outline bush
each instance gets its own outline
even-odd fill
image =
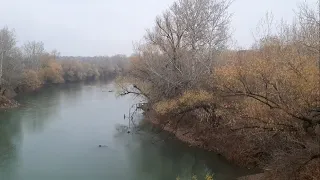
[[[62,83],[64,82],[62,68],[61,64],[60,64],[54,60],[50,60],[48,61],[43,63],[42,70],[41,68],[40,72],[39,72],[43,82],[46,83]]]
[[[157,114],[163,115],[168,125],[174,126],[172,122],[187,116],[191,120],[192,125],[184,128],[190,134],[194,133],[195,139],[201,139],[207,148],[210,144],[212,149],[226,149],[229,160],[247,161],[239,163],[261,165],[264,169],[268,165],[273,171],[273,179],[292,179],[303,175],[311,179],[317,179],[320,166],[316,165],[310,171],[310,164],[315,164],[320,158],[320,78],[319,63],[320,47],[319,30],[320,20],[317,11],[301,5],[296,23],[289,25],[283,24],[275,29],[280,29],[280,32],[264,34],[249,50],[236,51],[230,50],[224,51],[225,43],[215,46],[206,45],[207,38],[200,35],[208,35],[208,29],[195,28],[198,32],[189,32],[194,24],[180,13],[189,10],[186,14],[191,17],[197,17],[193,8],[198,6],[192,3],[205,3],[213,1],[182,1],[174,4],[171,8],[156,19],[156,27],[148,32],[144,43],[138,47],[137,55],[131,59],[131,70],[127,73],[137,91],[130,90],[125,92],[144,95]],[[227,39],[225,30],[222,37],[209,33],[211,37]],[[208,126],[207,122],[211,123],[216,120],[222,121],[216,126]],[[184,28],[184,22],[189,23],[190,28]],[[168,129],[180,129],[177,125]],[[193,130],[201,131],[201,137]],[[228,23],[221,22],[226,29]],[[199,42],[188,42],[189,38]],[[269,28],[273,25],[265,22]],[[271,28],[263,32],[272,32]],[[212,121],[203,121],[204,118]],[[206,7],[206,3],[200,7]]]
[[[35,71],[31,70],[27,70],[23,73],[23,77],[21,82],[19,86],[21,87],[23,91],[31,91],[41,87],[42,84],[39,77],[38,78],[38,74]]]
[[[208,108],[209,104],[212,100],[213,96],[209,93],[203,90],[198,90],[200,91],[187,91],[183,93],[180,97],[174,99],[161,101],[157,103],[155,103],[154,108],[158,113],[163,115],[168,114],[173,114],[186,113],[186,111],[192,110],[200,108]]]

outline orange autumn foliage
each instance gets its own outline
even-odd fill
[[[43,62],[42,68],[39,73],[41,77],[43,82],[48,83],[63,83],[64,81],[63,77],[63,73],[61,64],[54,60],[50,59]]]

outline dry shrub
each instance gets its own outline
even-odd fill
[[[32,70],[27,70],[23,73],[23,77],[20,85],[22,88],[23,89],[28,91],[29,90],[34,90],[40,87],[41,87],[42,83],[38,76],[37,72],[36,72]]]
[[[19,104],[14,100],[8,98],[4,96],[0,96],[0,109],[3,108],[14,108],[19,106]]]
[[[97,80],[106,73],[105,70],[101,70],[101,74],[99,71],[98,67],[95,65],[91,63],[83,62],[75,60],[67,60],[62,62],[63,76],[65,80],[66,81],[71,82],[75,82],[89,80]]]
[[[215,83],[222,95],[223,101],[226,102],[232,98],[233,102],[227,109],[231,111],[222,110],[223,116],[229,120],[230,129],[238,134],[238,138],[242,136],[249,140],[244,143],[253,145],[248,148],[249,156],[254,157],[255,152],[261,153],[268,157],[265,162],[270,166],[267,167],[271,170],[266,179],[314,179],[318,178],[318,173],[319,165],[312,166],[312,171],[307,167],[311,166],[307,162],[313,157],[317,157],[311,162],[318,162],[320,153],[320,141],[317,129],[320,125],[320,115],[319,113],[320,95],[319,52],[314,50],[319,45],[313,43],[314,47],[305,46],[308,42],[302,36],[309,30],[313,32],[312,30],[303,28],[303,31],[296,27],[287,27],[283,27],[286,33],[280,32],[279,34],[267,35],[260,40],[253,49],[230,54],[229,56],[224,55],[222,58],[232,58],[233,62],[228,59],[228,64],[222,64],[215,68],[214,75]],[[259,157],[256,161],[261,161],[264,157]]]
[[[209,46],[194,47],[189,45],[199,45],[205,38],[194,44],[184,40],[190,38],[191,33],[183,30],[184,23],[180,24],[180,11],[173,11],[186,1],[182,0],[162,16],[157,18],[155,29],[150,31],[146,37],[146,43],[140,46],[136,57],[132,58],[130,75],[135,88],[139,92],[145,95],[153,108],[158,114],[171,117],[166,121],[174,121],[167,124],[177,124],[186,114],[192,125],[183,127],[186,131],[194,134],[195,138],[203,142],[204,146],[222,152],[230,159],[243,164],[252,163],[264,167],[268,163],[273,179],[284,179],[317,177],[319,165],[309,167],[319,161],[320,148],[319,134],[316,130],[320,128],[320,82],[319,61],[320,47],[319,30],[320,20],[315,11],[303,6],[299,15],[297,24],[288,25],[282,24],[279,32],[263,35],[250,50],[238,51],[226,50],[222,48]],[[209,31],[196,28],[200,34],[205,34]],[[318,157],[308,163],[304,163],[313,157]],[[137,93],[137,91],[126,91],[126,93]],[[191,24],[188,17],[185,21]],[[216,48],[220,51],[211,51]]]
[[[244,107],[249,108],[249,113],[256,113],[254,117],[259,118],[266,116],[270,117],[270,109],[279,115],[277,122],[286,121],[288,116],[292,118],[292,123],[303,122],[307,123],[308,127],[314,128],[319,118],[311,116],[319,101],[319,75],[316,56],[305,53],[301,53],[301,47],[297,46],[280,43],[278,39],[274,38],[266,43],[262,43],[259,49],[241,53],[236,56],[233,64],[228,65],[216,68],[215,75],[216,83],[219,87],[221,91],[227,95],[234,96],[243,96]],[[240,112],[248,113],[248,110],[244,109]],[[269,117],[269,121],[274,121],[275,119]],[[257,102],[247,101],[248,98]]]
[[[64,75],[65,82],[66,81],[73,82],[77,81],[81,81],[84,80],[83,67],[80,61],[74,60],[72,61],[63,61],[62,64]]]
[[[258,48],[248,51],[243,51],[233,56],[234,62],[216,68],[214,76],[216,85],[221,92],[225,102],[232,98],[233,102],[227,109],[231,111],[221,111],[224,113],[223,117],[228,119],[230,123],[230,129],[238,134],[238,138],[240,137],[248,139],[244,142],[247,146],[239,147],[237,153],[244,147],[246,147],[247,161],[258,155],[256,160],[268,165],[267,169],[272,170],[267,174],[266,179],[315,179],[319,178],[318,173],[320,166],[315,164],[310,169],[310,165],[305,163],[311,158],[320,154],[320,143],[319,134],[317,135],[316,130],[320,123],[319,116],[315,115],[319,104],[319,71],[317,65],[317,56],[298,44],[292,43],[288,44],[284,42],[278,37],[271,37],[273,38],[263,40]],[[318,162],[319,158],[312,160]],[[242,156],[237,155],[236,159]]]
[[[166,101],[162,101],[158,103],[157,102],[154,106],[154,108],[158,113],[163,115],[164,114],[168,114],[170,112],[174,111],[178,108],[178,104],[177,100],[168,100]]]
[[[317,159],[310,161],[307,165],[303,167],[303,170],[302,168],[298,178],[304,180],[319,180],[320,178],[320,159]]]
[[[320,161],[319,156],[313,155],[320,152],[318,148],[314,148],[306,147],[308,148],[291,147],[290,151],[286,152],[280,150],[276,150],[273,155],[273,160],[268,166],[269,171],[265,172],[266,179],[278,179],[280,180],[285,179],[292,180],[296,179],[309,180],[316,180],[320,178]]]
[[[64,82],[63,75],[62,66],[57,61],[53,60],[49,60],[43,63],[43,68],[41,69],[39,73],[43,81],[43,82],[48,83],[62,83]]]
[[[184,92],[181,96],[175,99],[166,100],[162,101],[159,102],[154,105],[154,110],[155,108],[156,112],[162,115],[169,114],[178,114],[185,113],[189,111],[201,108],[209,108],[208,106],[212,100],[213,96],[209,93],[203,90],[198,90],[200,91],[188,91]]]
[[[86,72],[86,79],[89,80],[98,80],[100,76],[100,74],[96,66],[88,63],[85,63],[84,66],[84,68]]]

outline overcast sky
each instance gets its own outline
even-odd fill
[[[152,27],[156,16],[169,7],[175,0],[0,0],[0,28],[7,26],[15,29],[19,43],[20,44],[30,40],[43,41],[46,49],[50,51],[56,48],[62,55],[87,56],[104,55],[125,54],[130,55],[132,52],[133,42],[139,41],[145,33],[145,30]],[[232,21],[233,37],[240,46],[248,47],[253,41],[252,32],[254,32],[257,24],[267,11],[272,11],[276,20],[283,18],[289,21],[293,19],[294,11],[301,0],[235,0],[234,4],[231,6],[230,11],[233,15]],[[317,0],[307,0],[308,3],[313,3]]]

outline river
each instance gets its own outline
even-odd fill
[[[165,138],[165,136],[152,131],[147,131],[137,134],[119,130],[120,125],[128,125],[127,120],[123,117],[128,111],[132,104],[136,103],[138,99],[130,96],[118,98],[115,92],[108,92],[115,89],[114,83],[104,84],[96,84],[71,84],[47,87],[38,92],[18,97],[19,102],[23,105],[19,108],[0,112],[0,180],[7,180],[140,180],[174,180],[179,176],[182,180],[193,175],[201,177],[208,173],[214,174],[214,180],[225,180],[232,179],[243,174],[245,170],[234,166],[217,155],[195,148],[191,148],[177,140]],[[97,147],[101,144],[106,147]]]

